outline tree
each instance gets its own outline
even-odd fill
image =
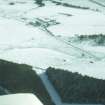
[[[37,2],[34,2],[40,6],[44,6],[43,0],[34,0]]]

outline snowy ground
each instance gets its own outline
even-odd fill
[[[85,44],[80,45],[72,43],[68,43],[67,41],[62,38],[62,40],[58,37],[56,36],[67,37],[73,37],[76,35],[81,35],[98,34],[102,33],[105,34],[105,7],[101,5],[100,4],[100,3],[105,4],[104,0],[69,0],[54,0],[52,1],[57,1],[83,7],[89,7],[89,9],[81,9],[66,7],[61,5],[57,5],[53,3],[49,0],[48,1],[44,1],[45,5],[46,6],[40,7],[39,6],[35,4],[33,0],[0,0],[0,59],[3,59],[16,62],[19,63],[25,63],[33,66],[33,68],[41,68],[45,69],[50,66],[58,68],[66,69],[74,72],[78,72],[84,75],[88,75],[97,78],[105,79],[105,69],[104,71],[105,65],[105,47],[103,46],[89,46]],[[0,96],[0,101],[4,102],[3,99],[5,98],[1,97]],[[11,2],[15,3],[13,4],[15,5],[10,5]],[[15,95],[9,97],[12,97],[15,99]],[[39,69],[34,69],[38,72]],[[96,2],[99,2],[98,5]],[[25,105],[29,105],[30,104],[25,104]],[[38,104],[36,105],[40,105],[42,104]],[[18,96],[21,97],[21,95]],[[33,98],[32,99],[34,102]]]
[[[17,1],[19,0],[13,1],[9,0],[7,1],[1,0],[3,1],[0,1],[0,33],[1,31],[0,40],[0,58],[12,61],[22,63],[26,63],[35,66],[43,68],[46,68],[50,66],[60,68],[67,69],[71,71],[78,72],[79,72],[85,75],[89,75],[94,77],[99,78],[105,79],[105,73],[103,69],[104,67],[104,56],[105,58],[104,50],[105,52],[104,46],[102,52],[98,49],[89,47],[85,47],[85,45],[82,45],[82,47],[77,45],[73,45],[73,43],[67,43],[63,40],[61,40],[55,36],[61,35],[59,36],[75,36],[75,34],[86,34],[105,33],[105,17],[104,12],[98,12],[90,9],[86,10],[82,9],[72,8],[61,6],[57,6],[53,3],[49,1],[45,2],[45,6],[41,7],[39,7],[32,1],[34,0],[28,1]],[[83,2],[80,0],[78,0],[82,2],[75,2],[79,5],[86,6],[85,3],[89,2],[90,3],[94,5],[97,5],[93,3],[88,1]],[[59,23],[54,25],[46,26],[51,20],[54,20]],[[39,21],[40,25],[39,26],[35,26],[29,23],[36,23],[34,22]],[[13,5],[9,5],[10,1],[16,3]],[[72,1],[68,1],[72,4],[76,1],[70,2]],[[53,35],[48,32],[47,31],[47,30],[53,33]],[[99,9],[101,9],[101,5],[99,8],[96,6]],[[90,6],[92,5],[87,4]]]

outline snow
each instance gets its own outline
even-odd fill
[[[33,70],[35,70],[41,77],[48,91],[55,102],[58,100],[53,98],[57,98],[60,100],[56,93],[53,92],[55,92],[52,85],[50,84],[45,75],[43,76],[43,72],[45,72],[46,68],[51,67],[59,68],[67,70],[74,72],[78,72],[82,74],[101,79],[105,79],[105,69],[104,71],[105,65],[105,47],[103,46],[99,47],[86,45],[83,43],[80,45],[72,43],[68,43],[68,42],[55,36],[68,37],[75,37],[73,36],[78,35],[101,34],[99,33],[105,34],[105,8],[95,3],[91,2],[91,0],[56,0],[54,1],[58,1],[79,6],[86,7],[90,7],[87,10],[74,8],[65,7],[60,5],[56,5],[50,1],[44,1],[45,5],[46,6],[40,7],[38,7],[38,5],[34,3],[34,0],[1,0],[0,3],[0,59],[2,59],[18,63],[24,63],[33,66]],[[34,95],[30,94],[14,94],[12,95],[0,96],[0,104],[5,105],[42,105],[42,104]],[[41,26],[33,26],[28,23],[32,22],[34,23],[39,20],[37,19],[42,19],[43,21],[52,20],[56,20],[54,21],[61,23],[56,25],[52,25],[48,27],[44,27],[44,23],[42,22]],[[104,0],[94,0],[104,4],[105,4]],[[9,5],[10,1],[16,3],[13,5]],[[56,103],[58,105],[59,103],[65,105],[59,101],[60,102]]]
[[[29,40],[28,39],[34,36],[33,30],[28,27],[27,27],[20,22],[9,19],[6,19],[0,18],[0,34],[1,32],[0,37],[0,44],[11,44],[9,45],[13,44],[12,45],[19,43],[21,43],[25,40]],[[26,35],[22,37],[22,34]]]
[[[52,5],[50,6],[46,6],[37,10],[33,10],[27,13],[25,16],[29,18],[31,17],[32,18],[43,18],[41,19],[47,18],[54,19],[61,23],[58,25],[53,26],[49,27],[49,30],[53,32],[55,35],[70,36],[74,36],[76,34],[92,34],[105,33],[105,15],[99,12],[89,10],[85,10],[72,8],[68,8],[60,6],[56,6]],[[60,13],[65,13],[73,15],[71,17],[65,16],[60,15]],[[40,13],[42,14],[39,14]]]
[[[7,50],[7,53],[2,53],[0,57],[4,59],[5,59],[16,62],[21,63],[25,63],[33,66],[37,66],[42,68],[46,68],[50,66],[57,66],[59,67],[64,65],[65,64],[64,60],[67,59],[69,62],[69,56],[65,55],[67,54],[62,54],[62,53],[47,49],[41,48],[31,48],[27,49],[15,49],[8,52]]]
[[[78,72],[84,75],[88,75],[96,78],[105,79],[105,71],[103,71],[104,66],[105,68],[104,61],[105,60],[97,61],[98,62],[92,61],[95,63],[90,63],[91,60],[89,59],[79,59],[65,55],[61,53],[55,52],[57,51],[50,50],[39,48],[30,48],[28,49],[16,49],[9,51],[6,52],[1,54],[0,57],[1,58],[6,60],[13,61],[19,63],[23,63],[31,65],[34,67],[39,67],[45,69],[50,66],[58,68],[66,69],[71,71],[74,72]]]
[[[70,56],[81,56],[82,52],[85,53],[85,52],[80,50],[78,54],[78,52],[76,52],[76,48],[52,36],[47,32],[37,28],[38,27],[34,27],[27,25],[24,24],[24,23],[9,19],[5,19],[1,18],[0,24],[0,28],[2,35],[1,33],[0,46],[1,50],[0,51],[5,51],[9,49],[20,48],[20,49],[29,48],[45,48],[55,50],[59,52],[61,52]]]
[[[56,104],[54,105],[65,105],[64,102],[63,104],[59,95],[49,80],[46,74],[47,73],[44,73],[40,75],[41,78],[45,86],[48,91],[49,95],[52,97],[52,101]],[[68,103],[68,105],[69,105],[69,104]]]
[[[12,95],[8,95],[0,96],[0,104],[3,105],[43,105],[39,100],[37,97],[32,94],[10,94]]]
[[[18,3],[21,1],[16,2],[16,4],[12,6],[11,6],[7,4],[11,1],[1,1],[0,4],[1,5],[0,14],[0,58],[3,59],[20,63],[25,63],[33,66],[34,67],[40,67],[45,69],[50,66],[60,68],[67,69],[74,72],[78,72],[84,75],[88,75],[93,77],[105,79],[105,73],[103,69],[104,67],[104,55],[105,57],[104,50],[102,52],[98,50],[91,50],[93,49],[88,47],[87,49],[85,45],[81,46],[83,47],[78,47],[78,45],[75,45],[69,44],[62,40],[50,34],[42,27],[35,27],[28,24],[30,22],[37,21],[37,18],[45,20],[46,18],[49,19],[53,19],[60,23],[60,24],[53,26],[48,27],[47,29],[51,31],[55,36],[57,35],[68,36],[70,37],[75,35],[76,34],[88,34],[105,33],[105,17],[104,13],[98,12],[91,10],[86,10],[73,8],[69,8],[61,6],[57,6],[52,3],[49,1],[46,2],[46,6],[42,7],[39,7],[31,1],[22,1],[26,3]],[[62,14],[62,13],[69,14],[73,15],[71,16],[67,16]],[[82,54],[86,54],[83,57]],[[95,63],[90,63],[91,61]],[[84,1],[83,4],[84,6]]]
[[[69,13],[73,15],[74,16],[72,16],[68,18],[69,17],[60,16],[57,18],[57,22],[58,21],[62,24],[55,26],[53,26],[49,28],[55,35],[68,36],[73,36],[77,34],[78,36],[78,34],[81,35],[81,34],[83,35],[94,34],[105,33],[105,15],[104,15],[100,13],[95,12],[87,10],[79,10],[75,9],[71,9],[70,8]]]
[[[104,7],[97,4],[91,1],[96,1],[100,3],[104,4],[105,2],[104,0],[83,0],[85,1],[81,0],[76,1],[78,0],[61,0],[63,1],[59,0],[55,0],[53,1],[58,1],[64,3],[66,3],[78,6],[84,7],[88,7],[89,9],[94,11],[105,12],[105,8]]]
[[[33,4],[32,0],[31,2],[27,2],[24,4],[17,4],[13,6],[11,6],[4,4],[0,7],[1,9],[1,13],[0,15],[9,17],[10,18],[26,18],[30,20],[31,18],[31,20],[35,18],[43,18],[41,19],[47,18],[54,19],[61,23],[59,24],[61,25],[52,26],[48,28],[56,35],[64,35],[68,36],[78,34],[90,34],[105,33],[105,29],[104,31],[105,25],[105,21],[104,14],[96,11],[88,10],[79,9],[63,7],[64,6],[57,6],[51,3],[47,3],[47,5],[41,8],[37,8],[37,5]],[[79,0],[78,2],[74,0],[75,1],[68,1],[68,0],[64,2],[70,2],[72,4],[76,4],[85,6],[87,5],[92,6],[90,5],[94,3],[92,3],[87,0],[83,1]],[[74,16],[69,17],[60,15],[59,13],[68,13],[72,15]],[[101,6],[100,8],[102,8]]]

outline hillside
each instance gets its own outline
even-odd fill
[[[51,68],[48,68],[46,73],[47,73],[49,79],[54,86],[57,91],[59,94],[63,102],[70,103],[88,104],[105,104],[105,80],[102,80],[90,77],[85,75],[85,76],[82,75],[75,72],[76,73],[69,72],[65,70],[57,69],[53,68],[49,67]]]
[[[7,71],[3,71],[2,68],[2,64],[0,64],[1,70],[0,68],[1,74],[1,79],[0,83],[2,82],[3,87],[0,87],[0,95],[9,93],[7,86],[13,93],[20,92],[29,92],[33,93],[33,88],[37,89],[36,88],[34,82],[36,83],[38,93],[37,96],[44,104],[53,104],[52,99],[53,99],[53,95],[50,96],[48,92],[50,92],[46,85],[46,77],[43,81],[43,77],[48,67],[59,68],[65,70],[65,68],[69,72],[76,72],[82,75],[86,75],[90,77],[98,79],[105,80],[105,40],[104,42],[105,36],[105,0],[0,0],[0,56],[1,62],[15,62],[10,66],[14,68]],[[17,84],[12,80],[14,78],[19,80]],[[6,64],[3,68],[4,69],[8,70],[8,66]],[[14,72],[15,67],[12,66],[16,63],[16,69]],[[21,73],[17,74],[18,68]],[[30,74],[24,74],[24,72],[28,72]],[[19,76],[20,76],[23,81],[20,81]],[[44,89],[44,90],[41,94],[40,91]],[[21,88],[19,84],[23,84]],[[14,87],[18,88],[15,91]],[[18,64],[21,65],[17,68]],[[5,81],[6,82],[2,81],[3,78]],[[7,81],[8,78],[11,81]],[[28,82],[24,82],[26,79]],[[12,85],[9,88],[8,85]],[[45,98],[49,96],[51,98]],[[65,105],[62,102],[61,105]],[[2,74],[6,76],[3,77]],[[36,82],[41,82],[41,84]],[[50,86],[52,84],[49,82]],[[23,66],[22,69],[20,66]],[[31,80],[32,77],[32,82]]]

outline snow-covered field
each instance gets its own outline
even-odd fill
[[[52,67],[60,68],[69,70],[74,72],[78,72],[84,75],[88,75],[96,78],[105,79],[105,69],[104,71],[105,65],[105,46],[94,46],[83,44],[80,45],[72,43],[66,41],[65,38],[58,38],[61,37],[74,37],[77,35],[84,35],[101,34],[99,33],[105,34],[105,6],[104,8],[105,1],[103,0],[51,0],[53,1],[57,1],[62,3],[66,3],[82,7],[88,7],[89,9],[72,8],[60,5],[57,5],[49,0],[46,1],[44,0],[45,6],[40,7],[36,4],[34,0],[0,0],[0,59],[3,59],[19,63],[23,63],[28,64],[33,66],[33,68],[37,67],[45,69],[51,66]],[[9,99],[10,103],[10,100],[16,102],[20,97],[20,103],[11,103],[7,105],[29,105],[32,101],[32,105],[43,105],[39,102],[38,104],[33,101],[38,102],[33,99],[34,95],[28,95],[24,94],[26,95],[11,95]],[[1,97],[0,95],[0,100],[3,104],[2,105],[6,104],[7,100],[9,96],[5,96]],[[27,100],[26,98],[30,99],[29,102],[25,101],[26,103],[22,103],[24,99]],[[37,70],[39,69],[35,69],[33,70]],[[12,5],[10,4],[13,3]]]
[[[78,72],[98,78],[100,78],[105,79],[105,71],[103,70],[104,66],[104,58],[105,54],[104,53],[105,49],[103,46],[103,52],[99,51],[97,51],[94,46],[94,48],[90,50],[90,46],[85,47],[85,45],[79,47],[78,45],[73,45],[73,43],[68,43],[64,40],[60,40],[57,36],[67,36],[71,37],[72,36],[84,34],[85,35],[92,34],[105,33],[105,18],[104,12],[95,11],[91,9],[81,9],[66,7],[60,5],[58,6],[53,3],[49,1],[44,1],[45,5],[46,6],[40,7],[39,6],[35,4],[33,0],[27,1],[29,0],[20,1],[16,0],[10,1],[12,0],[6,0],[8,1],[1,0],[0,3],[0,33],[1,31],[0,38],[0,58],[3,59],[21,63],[26,63],[35,66],[43,68],[46,68],[50,66],[60,68],[67,69],[71,71]],[[78,2],[74,1],[69,1],[69,3],[74,5],[74,3],[75,3],[81,6],[86,6],[86,3],[92,3],[87,0],[83,2],[80,0]],[[52,21],[53,20],[59,23],[60,24],[51,25],[47,26],[48,23]],[[10,5],[11,2],[14,2],[14,5]],[[36,23],[34,22],[39,22],[39,26],[38,24],[34,25]],[[96,6],[99,9],[101,9],[101,5],[99,8]],[[68,0],[64,2],[68,3]],[[93,5],[97,5],[95,4],[93,2]],[[29,23],[34,23],[32,24]]]

